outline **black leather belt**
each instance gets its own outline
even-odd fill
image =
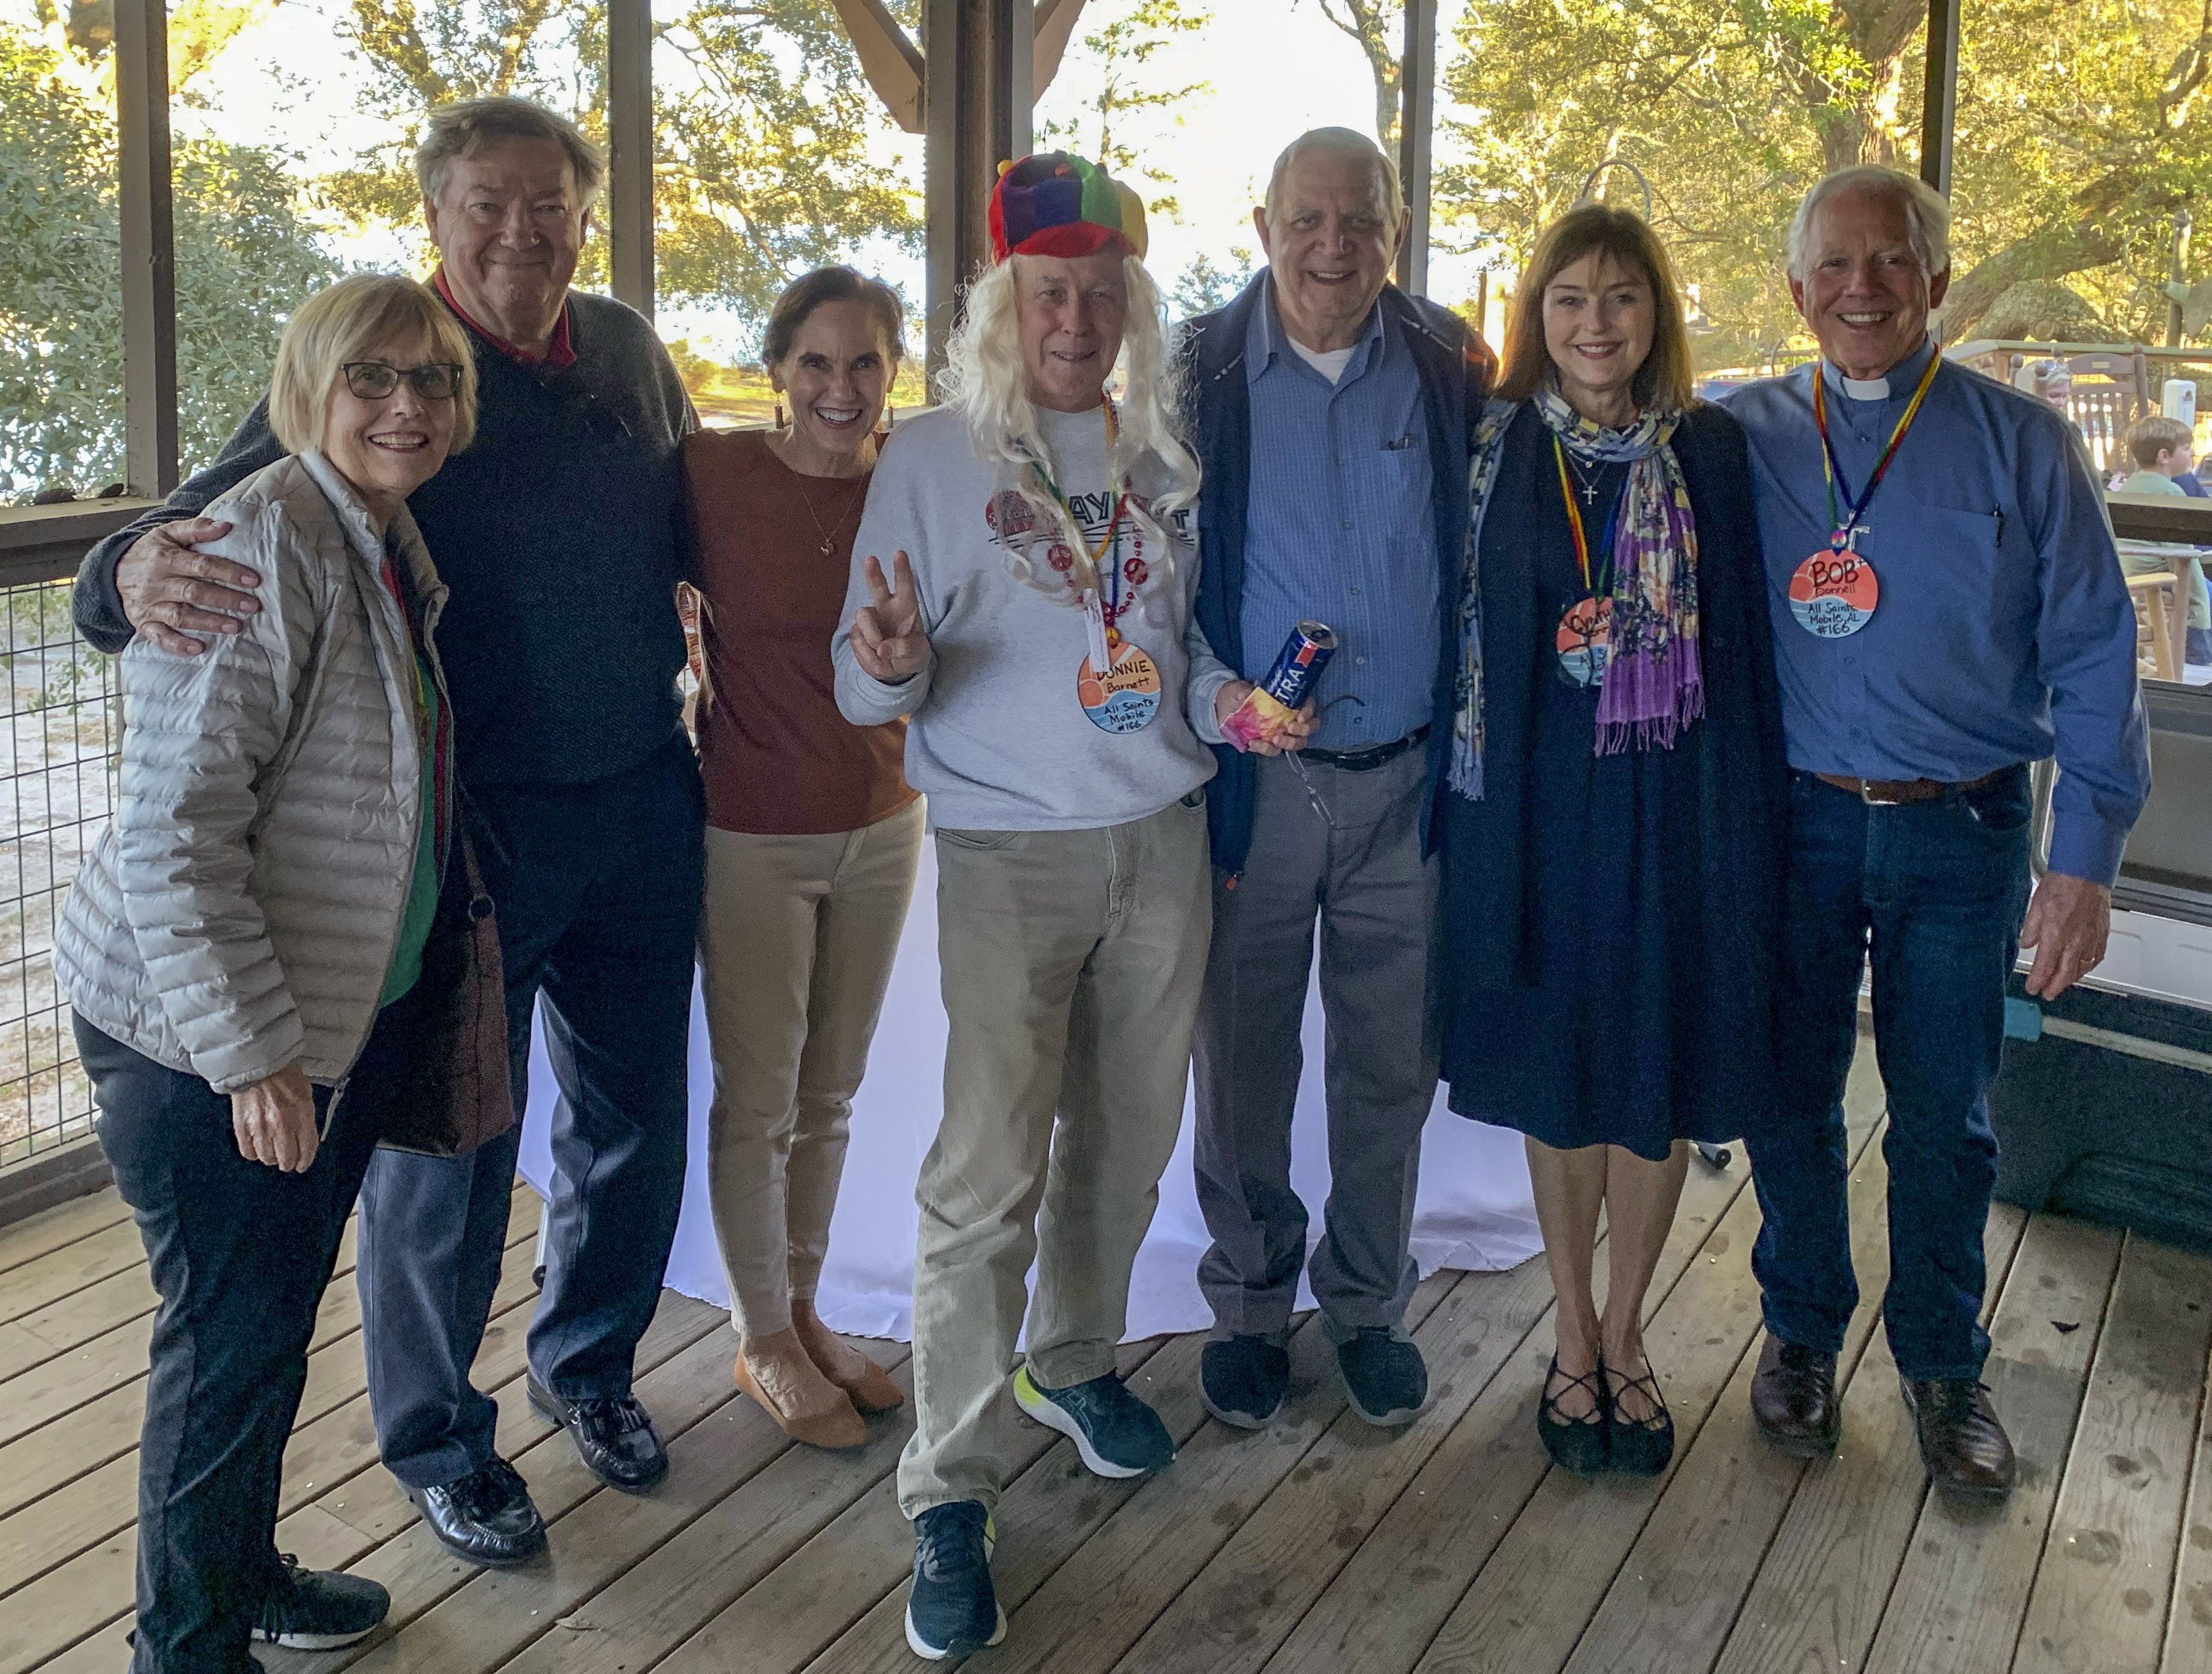
[[[1431,726],[1425,725],[1391,743],[1358,750],[1342,751],[1309,748],[1297,752],[1300,759],[1346,772],[1364,772],[1376,769],[1424,743],[1430,735]]]

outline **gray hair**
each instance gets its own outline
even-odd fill
[[[1367,161],[1376,172],[1394,230],[1405,218],[1407,208],[1398,171],[1389,158],[1367,135],[1346,128],[1330,126],[1307,130],[1291,142],[1275,160],[1263,205],[1270,226],[1278,221],[1281,197],[1290,169],[1309,151],[1320,151]]]
[[[1847,167],[1828,174],[1813,186],[1798,206],[1788,232],[1787,270],[1791,278],[1802,282],[1808,270],[1812,224],[1819,207],[1832,196],[1858,189],[1886,196],[1899,206],[1905,221],[1907,240],[1925,276],[1931,279],[1948,269],[1951,210],[1947,198],[1917,177],[1887,167],[1869,164]]]
[[[583,209],[593,203],[607,167],[603,154],[571,121],[544,106],[519,97],[495,95],[453,102],[432,109],[413,162],[416,179],[426,200],[440,202],[451,162],[502,141],[513,139],[551,140],[562,147],[571,167]]]

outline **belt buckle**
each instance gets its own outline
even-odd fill
[[[1887,782],[1875,781],[1861,778],[1858,793],[1863,804],[1872,807],[1900,806],[1906,799],[1899,794],[1878,794],[1877,785]]]

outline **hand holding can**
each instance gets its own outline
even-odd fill
[[[1304,730],[1294,726],[1301,713],[1310,711],[1312,688],[1337,648],[1337,637],[1330,628],[1314,621],[1298,622],[1264,679],[1256,684],[1240,707],[1220,722],[1224,735],[1238,750],[1296,749],[1311,725],[1310,712]]]

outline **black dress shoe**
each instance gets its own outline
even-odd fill
[[[1200,1379],[1200,1400],[1209,1412],[1221,1422],[1243,1429],[1264,1428],[1280,1410],[1288,1385],[1289,1357],[1286,1350],[1256,1335],[1241,1335],[1225,1341],[1207,1343],[1202,1350]]]
[[[1770,1445],[1788,1456],[1810,1459],[1834,1452],[1840,1431],[1840,1403],[1835,1386],[1836,1355],[1786,1343],[1769,1334],[1765,1340],[1751,1392],[1751,1408],[1757,1428]]]
[[[509,1463],[496,1457],[465,1477],[425,1489],[408,1489],[408,1495],[436,1538],[449,1551],[465,1561],[492,1568],[523,1563],[546,1547],[546,1526],[529,1495],[525,1481]]]
[[[2014,1448],[1990,1403],[1987,1388],[1974,1380],[1922,1380],[1900,1378],[1905,1401],[1915,1421],[1918,1444],[1925,1468],[1936,1486],[1951,1495],[1977,1501],[2000,1501],[2011,1492],[2017,1473]]]
[[[665,1448],[649,1416],[634,1397],[598,1398],[569,1401],[544,1386],[532,1374],[526,1380],[527,1402],[539,1415],[562,1426],[574,1440],[583,1464],[593,1477],[606,1486],[633,1491],[647,1488],[665,1477],[669,1465]]]

